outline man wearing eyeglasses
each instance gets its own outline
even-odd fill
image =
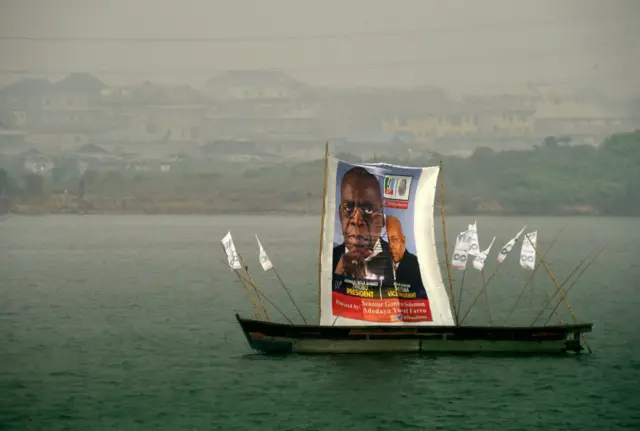
[[[341,185],[341,200],[338,211],[344,239],[344,243],[333,248],[333,268],[335,274],[357,279],[376,280],[387,280],[392,283],[393,273],[388,243],[380,237],[384,222],[382,198],[379,182],[375,176],[362,167],[354,167],[344,175]]]

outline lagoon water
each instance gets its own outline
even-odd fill
[[[486,266],[487,277],[495,271],[497,249],[524,225],[539,229],[539,248],[545,250],[561,228],[567,226],[547,257],[552,271],[561,283],[588,252],[606,248],[567,296],[580,319],[594,322],[594,332],[587,338],[594,354],[553,358],[439,357],[411,355],[270,357],[251,352],[233,316],[236,311],[249,316],[252,309],[243,289],[221,262],[220,238],[230,229],[257,282],[293,319],[296,315],[272,273],[263,273],[257,260],[256,233],[304,312],[314,322],[317,317],[317,257],[319,217],[271,216],[73,216],[11,217],[0,223],[0,430],[397,430],[401,429],[510,430],[597,430],[640,429],[640,303],[638,247],[640,240],[640,219],[610,218],[477,218],[482,249],[496,235],[496,244]],[[492,312],[498,324],[504,319],[529,275],[519,267],[514,250],[488,287]],[[529,324],[554,288],[543,268],[536,273],[532,291],[525,293],[510,323]],[[465,311],[479,289],[480,275],[471,269],[466,273],[462,307]],[[474,220],[470,218],[450,217],[447,223],[450,250],[456,233]],[[464,323],[485,323],[488,317],[482,300]],[[559,306],[560,319],[572,321],[564,305]],[[457,295],[462,276],[454,273]]]

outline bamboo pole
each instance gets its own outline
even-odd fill
[[[590,252],[586,257],[581,260],[566,278],[560,286],[560,287],[564,287],[565,284],[572,278],[575,273],[584,263],[591,256]],[[556,291],[547,302],[536,316],[536,317],[531,325],[532,327],[556,296],[559,293]]]
[[[289,290],[285,285],[284,283],[273,264],[272,263],[272,268],[274,273],[278,279],[282,287],[288,295],[294,306],[300,315],[304,323],[307,324],[307,322],[298,306],[291,295]]]
[[[533,303],[533,298],[535,283],[534,273],[532,273],[531,282],[531,288],[529,289],[530,297],[530,308],[532,307]],[[537,269],[537,266],[536,267]],[[535,271],[535,268],[534,269]]]
[[[534,268],[528,280],[525,284],[518,297],[505,319],[504,323],[505,327],[508,320],[515,309],[520,300],[524,294],[527,288],[534,280],[534,276],[536,272],[540,267],[540,265],[534,266]],[[556,242],[562,232],[566,227],[566,223],[555,237],[547,249],[544,255],[548,255],[553,246]]]
[[[328,158],[329,154],[329,145],[327,140],[325,146],[324,178],[323,183],[323,193],[322,206],[321,223],[319,243],[318,268],[318,323],[320,323],[321,317],[321,295],[322,265],[323,243],[324,243],[323,239],[326,207],[327,185]]]
[[[575,323],[580,323],[573,309],[567,300],[565,294],[562,289],[559,285],[554,275],[546,263],[545,259],[539,253],[536,246],[532,244],[532,246],[536,254],[540,259],[541,264],[543,265],[546,271],[551,278],[556,288],[557,292],[559,292],[563,299]]]
[[[238,252],[238,255],[250,281],[250,283],[253,287],[257,297],[261,305],[267,320],[267,322],[271,320],[268,313],[258,289],[257,286],[250,273],[248,267],[245,262],[241,255]]]
[[[500,262],[495,270],[487,281],[483,283],[483,286],[474,299],[471,305],[460,321],[460,324],[462,324],[467,316],[468,315],[479,298],[486,290],[486,288],[491,281],[497,273],[500,268],[502,265],[506,260],[506,259],[501,262]]]
[[[551,298],[551,294],[550,296],[548,292],[545,292],[545,294],[548,300]],[[565,324],[562,318],[559,318],[560,324],[563,325]],[[555,313],[555,310],[553,310],[550,317]],[[546,307],[546,305],[544,309],[548,308]]]
[[[444,207],[444,185],[443,168],[443,164],[440,160],[440,168],[439,172],[440,176],[440,184],[441,206],[441,211],[442,223],[445,257],[447,268],[450,292],[451,292],[451,302],[453,307],[454,315],[456,326],[458,326],[458,314],[456,305],[454,292],[451,272],[451,268],[449,260],[447,240],[446,231],[446,227]]]
[[[234,271],[238,277],[248,295],[254,309],[254,311],[256,318],[260,320],[263,318],[255,301],[248,286],[245,282],[242,276],[237,269],[234,269]]]
[[[541,262],[545,268],[545,269],[551,278],[555,286],[557,291],[562,297],[562,299],[565,303],[574,321],[578,325],[579,321],[576,315],[568,301],[565,294],[562,289],[558,284],[556,278],[546,264],[543,258],[540,256]],[[591,349],[587,342],[588,341],[587,337],[583,333],[582,338],[584,339],[584,343],[590,353],[592,353]],[[533,246],[535,253],[539,255],[535,246]]]
[[[459,293],[458,302],[458,310],[462,309],[461,308],[461,304],[463,293],[464,284],[466,271],[466,266],[467,262],[465,262],[465,267],[462,274],[461,285]]]
[[[253,287],[257,290],[255,291],[260,291],[260,295],[278,311],[290,324],[294,325],[294,324],[279,307],[257,288],[254,283]],[[239,275],[243,281],[244,280],[246,283],[246,279],[240,274]]]
[[[242,276],[238,270],[234,268],[232,268],[238,277],[248,295],[251,302],[253,306],[255,315],[259,320],[263,318],[247,284]],[[224,254],[226,254],[226,249],[225,251],[224,245],[220,244]],[[221,260],[225,265],[229,266],[228,262]]]
[[[596,259],[603,250],[605,246],[603,246],[581,271],[576,278],[572,283],[567,289],[566,294],[568,294],[572,288],[577,282],[588,268]],[[550,316],[545,322],[543,326],[545,326],[551,318],[558,307],[562,301],[559,301],[557,305],[554,308]],[[550,304],[555,296],[555,295],[549,300]]]
[[[493,323],[493,318],[488,297],[488,293],[486,289],[484,291],[484,296],[485,304],[489,318],[489,322],[491,326]],[[482,269],[481,272],[481,279],[484,285],[485,280],[484,273],[484,269]]]

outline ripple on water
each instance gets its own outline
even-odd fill
[[[255,250],[254,231],[265,244],[278,244],[270,253],[305,315],[316,316],[316,292],[313,284],[317,242],[317,218],[185,217],[97,217],[83,218],[48,217],[34,218],[12,217],[0,231],[1,256],[0,315],[0,429],[92,430],[127,429],[248,430],[313,430],[484,429],[509,430],[576,429],[583,431],[640,427],[637,407],[640,355],[636,314],[640,301],[635,285],[640,267],[631,267],[628,246],[640,242],[638,220],[588,219],[568,227],[554,249],[557,277],[563,278],[561,265],[579,262],[576,249],[588,248],[583,238],[606,243],[607,249],[571,293],[572,305],[596,323],[589,340],[595,355],[568,358],[446,357],[407,355],[307,356],[269,357],[251,352],[232,314],[237,310],[249,315],[245,291],[219,262],[219,239],[231,228],[241,250]],[[517,266],[502,269],[490,291],[496,314],[511,307],[502,300],[513,292],[511,281],[522,277]],[[284,309],[288,299],[271,274],[253,270],[254,277]],[[506,240],[517,220],[485,218],[478,223]],[[543,232],[555,232],[566,222],[562,219],[538,218],[531,221]],[[467,224],[464,218],[451,218],[451,232]],[[537,294],[544,294],[544,276],[536,280]]]

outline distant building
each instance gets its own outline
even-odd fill
[[[276,71],[236,70],[234,71],[226,71],[209,79],[203,86],[203,90],[214,100],[220,102],[241,101],[266,102],[301,101],[313,101],[313,92],[310,86],[297,80],[282,72]]]
[[[101,92],[107,86],[96,78],[88,74],[78,73],[73,73],[62,80],[50,86],[41,96],[41,104],[40,123],[37,127],[37,131],[41,133],[68,133],[90,134],[113,128],[113,121],[98,104]]]
[[[203,94],[189,86],[184,85],[174,86],[166,86],[147,83],[133,87],[112,89],[102,92],[101,103],[121,118],[124,126],[120,128],[120,132],[132,131],[132,141],[143,129],[146,134],[145,141],[191,143],[199,143],[202,139],[202,121],[210,100]],[[122,139],[127,139],[125,134]]]
[[[409,113],[402,115],[395,115],[382,121],[382,129],[387,132],[401,132],[412,136],[414,142],[433,147],[441,139],[486,136],[501,136],[516,137],[531,136],[534,126],[534,108],[511,98],[497,97],[485,98],[476,97],[464,99],[460,101],[451,101],[434,106],[426,103],[421,113]]]
[[[23,167],[26,172],[34,173],[39,174],[45,174],[50,173],[53,169],[55,165],[51,158],[37,151],[32,149],[22,153],[23,159]]]

